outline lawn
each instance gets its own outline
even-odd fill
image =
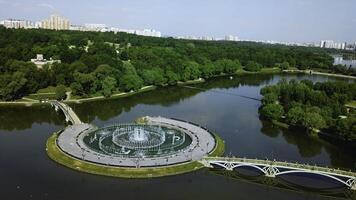
[[[216,145],[214,150],[210,153],[209,154],[210,157],[214,157],[223,156],[225,149],[225,142],[216,134],[214,134],[214,137],[216,141]]]

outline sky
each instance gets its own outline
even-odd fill
[[[54,13],[59,14],[69,19],[72,24],[102,23],[115,27],[129,29],[142,29],[146,28],[160,30],[163,35],[174,36],[212,36],[222,38],[226,35],[237,35],[240,39],[263,40],[270,40],[292,42],[315,42],[327,39],[342,42],[356,42],[356,0],[0,0],[0,19],[15,18],[26,19],[37,21],[47,18]]]

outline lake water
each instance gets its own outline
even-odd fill
[[[82,173],[63,167],[49,159],[46,154],[45,147],[46,141],[52,133],[65,127],[64,117],[61,113],[57,113],[49,106],[40,106],[36,107],[0,107],[0,199],[8,200],[17,199],[87,199],[146,199],[150,200],[165,199],[204,199],[208,200],[225,199],[287,199],[291,200],[302,199],[328,199],[330,198],[312,192],[288,190],[284,187],[267,185],[257,181],[244,178],[235,178],[205,169],[191,173],[177,176],[150,179],[134,180],[111,178]],[[102,126],[114,123],[122,123],[131,122],[138,117],[148,115],[180,118],[200,124],[218,133],[226,141],[226,154],[235,155],[241,157],[283,160],[322,165],[355,170],[356,152],[298,132],[285,130],[259,119],[258,110],[261,102],[254,100],[262,98],[258,91],[266,85],[276,83],[283,78],[290,79],[308,79],[315,81],[338,80],[324,76],[308,75],[249,75],[236,77],[232,80],[226,77],[219,78],[194,86],[201,89],[194,89],[182,87],[168,87],[122,99],[76,104],[71,105],[83,121],[92,123],[98,126]]]

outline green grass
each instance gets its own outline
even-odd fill
[[[281,69],[277,68],[262,68],[260,72],[258,73],[276,73],[281,72]]]
[[[59,134],[55,133],[48,140],[46,146],[47,153],[50,158],[60,164],[75,170],[92,174],[124,178],[143,178],[160,177],[165,176],[176,175],[191,172],[205,167],[200,163],[196,161],[177,165],[171,166],[160,167],[144,168],[133,168],[113,167],[95,164],[76,159],[66,154],[59,149],[56,143],[56,140]]]
[[[50,87],[40,89],[36,92],[38,93],[55,93],[55,91],[56,87],[52,86],[48,86]]]
[[[51,100],[56,99],[56,95],[54,94],[46,94],[48,93],[44,94],[37,93],[35,94],[31,94],[27,96],[24,97],[27,98],[35,100],[49,99]]]
[[[70,100],[76,100],[80,102],[86,102],[102,100],[114,99],[126,97],[131,96],[136,94],[145,92],[153,90],[157,88],[157,86],[147,86],[142,88],[137,91],[129,92],[125,93],[123,92],[119,92],[119,91],[112,94],[111,97],[105,98],[104,96],[97,94],[86,98],[74,95],[72,95]]]
[[[225,151],[225,143],[218,135],[214,133],[214,136],[216,143],[215,149],[210,153],[209,154],[210,157],[218,157],[223,155]]]

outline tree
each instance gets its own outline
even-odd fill
[[[246,65],[244,69],[247,71],[254,72],[255,72],[261,71],[262,66],[258,63],[253,61],[249,61],[247,65]]]
[[[284,62],[280,64],[279,63],[279,68],[282,70],[288,70],[286,69],[290,68],[290,64],[288,62]]]
[[[324,128],[326,125],[325,121],[322,116],[318,113],[309,112],[307,113],[306,113],[304,117],[302,122],[303,126],[304,126],[309,129],[314,129],[312,128],[319,129]]]
[[[73,94],[81,96],[84,94],[83,88],[81,84],[77,82],[73,82],[70,86],[71,89]]]
[[[184,64],[184,71],[182,77],[181,77],[183,81],[192,80],[198,79],[201,74],[201,72],[199,70],[199,64],[193,61],[192,61]]]
[[[164,74],[162,70],[158,68],[155,68],[151,70],[143,70],[141,74],[142,79],[143,79],[145,84],[148,85],[163,85],[166,81],[164,77]]]
[[[129,60],[129,56],[127,52],[128,51],[122,51],[120,55],[120,59],[124,61],[128,61]]]
[[[290,124],[295,126],[297,125],[301,125],[305,114],[304,110],[299,106],[295,106],[295,107],[290,108],[287,114],[287,119]]]
[[[169,85],[176,85],[179,80],[179,76],[177,74],[170,70],[168,70],[165,75],[166,75],[167,80]]]
[[[204,64],[203,64],[199,66],[200,71],[202,76],[205,78],[209,78],[213,76],[214,74],[214,67],[213,63],[209,62]]]
[[[128,91],[135,90],[139,90],[143,85],[143,80],[137,75],[135,67],[129,62],[127,61],[128,62],[124,62],[123,71],[124,69],[124,74],[120,80],[120,86],[123,90]]]
[[[15,72],[12,76],[8,76],[7,80],[4,82],[6,82],[3,87],[2,92],[1,92],[3,97],[2,98],[6,100],[12,100],[20,98],[28,94],[28,91],[26,91],[26,85],[28,81],[25,77],[25,74],[21,72]]]
[[[114,89],[115,90],[117,82],[116,83],[116,79],[110,76],[106,77],[102,82],[102,94],[106,97],[110,97],[113,93]]]
[[[121,88],[125,91],[129,91],[133,90],[137,91],[138,90],[143,86],[143,82],[141,78],[138,76],[134,74],[124,74],[120,81]]]
[[[274,93],[269,93],[265,95],[264,96],[262,99],[262,104],[264,105],[277,103],[278,99],[278,96]]]
[[[222,59],[217,61],[214,63],[218,66],[219,70],[217,71],[221,71],[221,70],[226,73],[231,74],[235,73],[236,71],[237,70],[242,68],[241,63],[240,64],[239,60],[233,60],[235,61],[228,59]]]
[[[58,85],[55,89],[55,96],[57,100],[62,100],[66,98],[66,87],[63,85]]]
[[[77,94],[82,95],[88,95],[93,94],[95,93],[97,88],[96,89],[94,82],[95,84],[95,76],[91,73],[88,74],[76,72],[75,74],[74,72],[75,82],[77,83],[81,86],[77,88],[80,89],[81,87],[81,93],[77,93]]]
[[[261,111],[260,112],[262,115],[268,119],[273,120],[277,120],[281,118],[284,113],[284,110],[282,106],[278,104],[269,104],[267,105],[262,107]]]

